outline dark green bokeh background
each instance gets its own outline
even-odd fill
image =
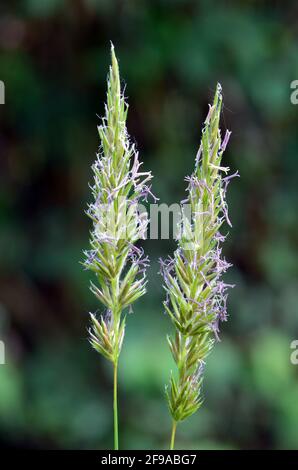
[[[90,196],[91,164],[98,146],[97,115],[103,114],[109,56],[109,40],[115,44],[130,106],[128,125],[130,134],[137,143],[146,169],[154,172],[153,190],[162,202],[173,203],[184,198],[184,177],[192,171],[202,124],[217,81],[223,84],[225,106],[222,116],[222,127],[233,131],[225,162],[234,171],[238,168],[242,176],[229,186],[229,202],[233,228],[224,249],[225,255],[234,265],[225,279],[237,284],[229,299],[229,322],[223,325],[220,342],[208,360],[204,385],[205,402],[201,410],[178,428],[177,448],[298,448],[298,367],[290,363],[290,343],[298,337],[297,191],[298,107],[290,102],[290,83],[298,77],[298,8],[296,2],[261,1],[113,0],[25,0],[0,3],[0,78],[6,84],[6,104],[0,107],[0,251],[0,338],[6,343],[6,365],[0,367],[0,444],[12,447],[47,448],[112,448],[111,366],[90,348],[87,342],[88,311],[100,308],[87,288],[90,275],[81,269],[82,250],[88,247],[89,219],[83,214]],[[148,240],[144,245],[151,259],[148,294],[138,302],[129,318],[120,367],[120,444],[122,448],[162,448],[168,445],[170,422],[164,398],[164,387],[173,365],[165,338],[171,327],[161,305],[163,295],[157,260],[174,249],[174,241]]]

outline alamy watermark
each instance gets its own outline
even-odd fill
[[[128,239],[132,240],[141,239],[168,239],[171,237],[182,242],[185,250],[197,249],[203,245],[204,232],[203,228],[213,227],[213,211],[205,209],[201,200],[196,204],[150,204],[148,208],[142,204],[135,203],[124,197],[118,197],[117,206],[112,202],[105,204],[95,203],[90,207],[94,224],[94,231],[98,239],[111,244],[122,239]],[[218,234],[214,234],[215,239]]]
[[[0,104],[5,104],[5,87],[4,82],[0,80]]]
[[[293,90],[290,96],[290,100],[293,105],[297,105],[298,103],[298,80],[293,80],[290,85],[291,90]]]
[[[298,365],[298,340],[293,340],[290,345],[290,347],[293,351],[290,356],[290,360],[291,364],[296,365]]]
[[[5,363],[5,343],[2,341],[0,341],[0,365],[4,365]]]

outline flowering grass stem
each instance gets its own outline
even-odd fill
[[[226,199],[226,189],[231,179],[239,173],[228,176],[229,168],[220,164],[231,133],[227,130],[223,139],[219,126],[222,103],[221,87],[218,83],[213,103],[210,107],[203,127],[202,136],[193,174],[186,178],[188,197],[185,201],[191,208],[191,216],[187,218],[182,205],[182,213],[178,241],[178,247],[173,256],[161,261],[161,270],[164,280],[164,286],[167,296],[164,306],[175,328],[175,335],[167,338],[172,355],[177,367],[176,373],[171,375],[170,384],[166,389],[167,399],[173,422],[171,441],[171,448],[173,448],[177,423],[186,419],[199,409],[203,401],[201,390],[206,359],[216,340],[219,340],[219,322],[227,320],[227,289],[232,286],[223,282],[221,277],[231,265],[222,257],[221,243],[225,240],[225,236],[219,233],[224,222],[231,226]]]
[[[145,237],[148,220],[146,214],[141,213],[139,206],[151,194],[151,188],[148,184],[152,177],[150,172],[140,171],[141,163],[134,145],[130,141],[126,126],[128,107],[121,89],[118,63],[112,44],[111,49],[111,64],[108,77],[107,103],[105,107],[105,115],[99,128],[100,146],[96,161],[92,166],[94,177],[94,183],[91,187],[94,201],[88,205],[87,214],[93,222],[93,228],[90,234],[91,249],[85,251],[84,267],[94,273],[96,282],[91,284],[90,289],[104,308],[99,317],[91,312],[91,326],[89,330],[89,340],[93,348],[113,364],[114,372],[113,402],[114,416],[114,439],[115,449],[119,449],[118,429],[117,382],[118,362],[124,337],[126,317],[124,311],[129,307],[146,292],[146,269],[149,260],[143,256],[143,250],[136,246],[137,241]]]

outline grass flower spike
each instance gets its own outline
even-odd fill
[[[92,167],[94,178],[92,189],[94,201],[89,205],[87,213],[94,223],[90,238],[91,249],[85,252],[84,268],[94,272],[96,282],[91,284],[91,290],[103,306],[105,311],[98,317],[91,313],[90,342],[93,348],[114,364],[114,447],[118,449],[117,371],[119,357],[125,330],[125,316],[122,312],[145,293],[145,271],[148,261],[143,255],[143,250],[134,245],[140,238],[144,238],[148,222],[147,218],[139,209],[139,203],[151,193],[149,184],[151,172],[141,172],[138,154],[134,145],[130,143],[126,127],[127,111],[128,107],[120,87],[118,63],[112,45],[111,50],[112,65],[109,72],[108,81],[107,102],[102,123],[98,128],[101,143],[97,158]]]
[[[174,338],[168,337],[168,342],[178,370],[177,377],[172,375],[167,392],[167,398],[173,422],[171,445],[173,450],[177,423],[185,419],[198,410],[202,403],[202,395],[201,391],[205,361],[218,337],[219,322],[228,319],[226,306],[228,285],[222,279],[222,275],[231,266],[222,256],[221,244],[225,239],[220,230],[224,222],[230,223],[225,195],[230,180],[239,173],[228,176],[229,168],[221,166],[222,157],[230,136],[229,130],[222,141],[219,125],[222,102],[221,87],[218,83],[213,104],[209,109],[202,133],[201,144],[197,155],[194,173],[186,178],[188,197],[183,203],[180,235],[174,257],[161,262],[161,271],[167,296],[164,306],[174,325],[176,332]],[[191,217],[185,217],[185,206],[191,210]]]

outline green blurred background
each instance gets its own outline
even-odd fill
[[[297,249],[298,107],[290,102],[290,83],[298,77],[298,2],[263,1],[115,0],[24,0],[0,3],[0,78],[6,84],[6,104],[0,107],[0,339],[6,343],[6,365],[0,366],[0,445],[12,448],[112,448],[112,377],[110,365],[90,348],[87,342],[88,312],[100,308],[87,288],[91,274],[83,271],[79,263],[88,244],[89,219],[83,214],[90,197],[91,166],[98,144],[97,125],[104,110],[110,39],[115,45],[130,106],[128,124],[129,132],[138,145],[146,169],[154,172],[153,190],[162,202],[173,203],[183,199],[185,186],[184,177],[191,173],[200,137],[201,126],[218,80],[223,84],[225,106],[222,115],[222,127],[233,131],[225,162],[234,171],[238,168],[242,176],[230,184],[228,196],[233,227],[224,249],[226,258],[234,265],[225,279],[236,284],[229,297],[229,322],[222,325],[221,340],[208,360],[204,385],[205,402],[201,410],[178,428],[177,447],[194,449],[259,448],[298,448],[298,367],[290,363],[290,343],[298,337],[298,258]],[[129,318],[120,369],[120,448],[166,448],[169,439],[170,421],[164,397],[164,387],[173,365],[165,338],[172,327],[161,306],[163,295],[157,260],[174,250],[174,240],[148,240],[143,244],[151,259],[148,294],[138,302]]]

